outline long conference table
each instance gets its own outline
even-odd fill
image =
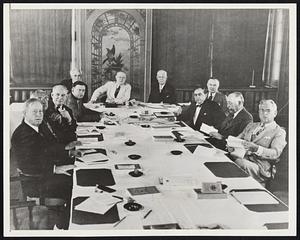
[[[175,122],[164,116],[176,111],[178,106],[154,104],[145,104],[141,106],[112,108],[106,108],[100,104],[85,105],[100,113],[104,116],[100,122],[94,123],[78,123],[78,140],[82,141],[82,145],[76,147],[87,153],[82,158],[78,158],[75,162],[76,167],[73,173],[73,187],[69,230],[113,230],[128,229],[132,230],[155,229],[207,229],[212,228],[256,230],[288,228],[288,207],[256,181],[240,169],[226,156],[224,152],[208,145],[204,135],[181,123]],[[203,183],[207,183],[214,187],[221,187],[216,182],[221,183],[223,194],[201,194]],[[185,142],[176,142],[172,130],[181,134]],[[140,159],[130,159],[128,155],[140,155]],[[171,154],[173,150],[182,151],[179,155]],[[142,172],[142,176],[132,177],[132,172],[138,175]],[[115,190],[110,194],[105,186]]]

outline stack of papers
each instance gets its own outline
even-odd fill
[[[82,157],[77,158],[77,161],[81,162],[87,165],[93,165],[101,163],[106,162],[108,161],[108,157],[104,154],[100,152],[95,151],[89,152],[85,151],[84,156]]]
[[[239,158],[243,158],[245,156],[246,152],[245,147],[244,149],[243,141],[245,141],[236,137],[230,136],[229,136],[227,140],[227,145],[230,147],[234,148],[234,151],[230,154]]]
[[[116,204],[119,202],[121,202],[120,198],[113,197],[112,195],[104,192],[102,193],[96,193],[91,196],[81,203],[76,206],[75,207],[76,210],[94,213],[100,214],[104,214]]]

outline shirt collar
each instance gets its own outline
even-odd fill
[[[241,108],[241,109],[234,113],[233,118],[235,118],[242,109],[243,111],[243,108]]]
[[[32,128],[38,133],[39,131],[38,127],[35,126],[31,124],[25,119],[24,120],[24,121],[26,124]]]
[[[276,123],[277,122],[273,121],[269,123],[265,123],[264,128],[266,128],[271,127],[276,125]],[[259,125],[262,126],[262,123]]]
[[[160,91],[164,88],[165,84],[164,85],[160,85],[159,83],[159,89]]]

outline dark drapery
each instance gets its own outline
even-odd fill
[[[263,66],[265,41],[267,26],[268,14],[268,10],[244,10],[236,9],[216,10],[204,9],[187,10],[172,9],[168,10],[153,10],[152,82],[155,78],[155,74],[158,69],[165,69],[177,88],[182,88],[200,86],[205,87],[208,78],[210,74],[209,42],[213,40],[213,76],[219,79],[221,83],[221,88],[233,87],[248,87],[251,83],[252,74],[253,68],[255,71],[255,81],[256,86],[261,86],[261,77]],[[212,28],[213,30],[213,39],[212,38]]]
[[[21,86],[32,85],[36,86],[43,85],[51,85],[54,83],[59,82],[64,78],[69,76],[71,57],[71,10],[10,10],[10,26],[11,58],[11,86]]]

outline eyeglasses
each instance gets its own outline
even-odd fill
[[[194,93],[194,96],[202,96],[204,94],[200,93]]]

